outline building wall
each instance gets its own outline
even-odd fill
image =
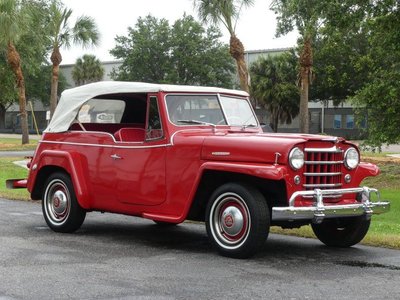
[[[101,62],[104,69],[104,76],[102,80],[104,81],[108,81],[112,80],[111,77],[111,72],[112,72],[114,68],[118,68],[122,63],[118,61],[109,61],[105,62]],[[74,66],[74,64],[69,64],[67,65],[61,65],[60,67],[60,71],[65,77],[69,88],[72,88],[76,86],[74,81],[72,77],[72,70]]]
[[[29,132],[33,134],[36,133],[36,126],[40,132],[42,132],[47,126],[48,122],[46,119],[46,112],[48,108],[44,106],[40,101],[32,101],[33,109],[33,113],[29,104],[27,106],[28,120],[28,124]],[[1,130],[2,133],[21,133],[20,119],[19,112],[19,107],[17,104],[13,104],[6,112],[5,117],[5,124],[4,129]],[[35,122],[36,120],[36,124],[35,126]]]

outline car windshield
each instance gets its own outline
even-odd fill
[[[245,98],[237,98],[225,96],[209,95],[167,95],[166,100],[169,117],[171,122],[176,125],[184,125],[191,124],[195,125],[204,124],[242,126],[257,126],[257,122],[253,112],[249,103]]]

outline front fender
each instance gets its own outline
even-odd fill
[[[44,168],[50,167],[54,167],[65,170],[70,175],[75,191],[77,199],[81,207],[85,209],[90,209],[90,194],[85,180],[84,164],[83,162],[84,158],[81,154],[73,152],[68,152],[56,150],[46,150],[41,152],[38,158],[33,161],[30,171],[27,188],[31,193],[38,181],[38,176]]]
[[[277,165],[261,165],[258,163],[252,163],[230,162],[219,162],[209,161],[204,163],[200,166],[199,171],[195,180],[189,196],[190,201],[186,201],[186,205],[182,213],[174,222],[181,222],[185,220],[194,202],[195,197],[200,185],[203,176],[206,171],[218,171],[227,172],[252,176],[265,179],[274,180],[278,181],[284,179],[287,175],[287,169],[285,166]]]
[[[379,167],[374,164],[371,163],[361,162],[358,167],[357,172],[357,176],[359,176],[363,178],[367,177],[376,176],[380,174],[380,170]]]
[[[372,177],[376,176],[380,174],[380,171],[379,167],[374,164],[370,163],[361,162],[355,171],[353,177],[352,186],[359,186],[366,177]]]

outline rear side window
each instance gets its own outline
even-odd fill
[[[121,100],[107,99],[99,99],[95,98],[97,99],[92,99],[85,103],[80,109],[78,113],[77,120],[82,123],[120,123],[125,109],[125,102]]]

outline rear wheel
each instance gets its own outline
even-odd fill
[[[312,228],[315,234],[319,240],[328,246],[337,247],[349,247],[354,245],[360,242],[364,238],[368,231],[370,223],[370,220],[368,220],[363,216],[358,217],[341,218],[333,219],[328,219],[324,220],[321,224],[312,224]]]
[[[85,210],[81,208],[77,200],[70,177],[64,173],[55,173],[50,176],[46,182],[42,203],[42,209],[45,220],[48,226],[53,230],[57,232],[73,232],[80,228],[85,218],[86,214]]]
[[[223,185],[216,190],[211,197],[206,210],[206,227],[208,235],[212,243],[223,256],[238,258],[246,258],[255,254],[264,244],[269,232],[270,220],[270,216],[268,206],[265,199],[260,192],[250,185],[234,183],[229,183]]]

